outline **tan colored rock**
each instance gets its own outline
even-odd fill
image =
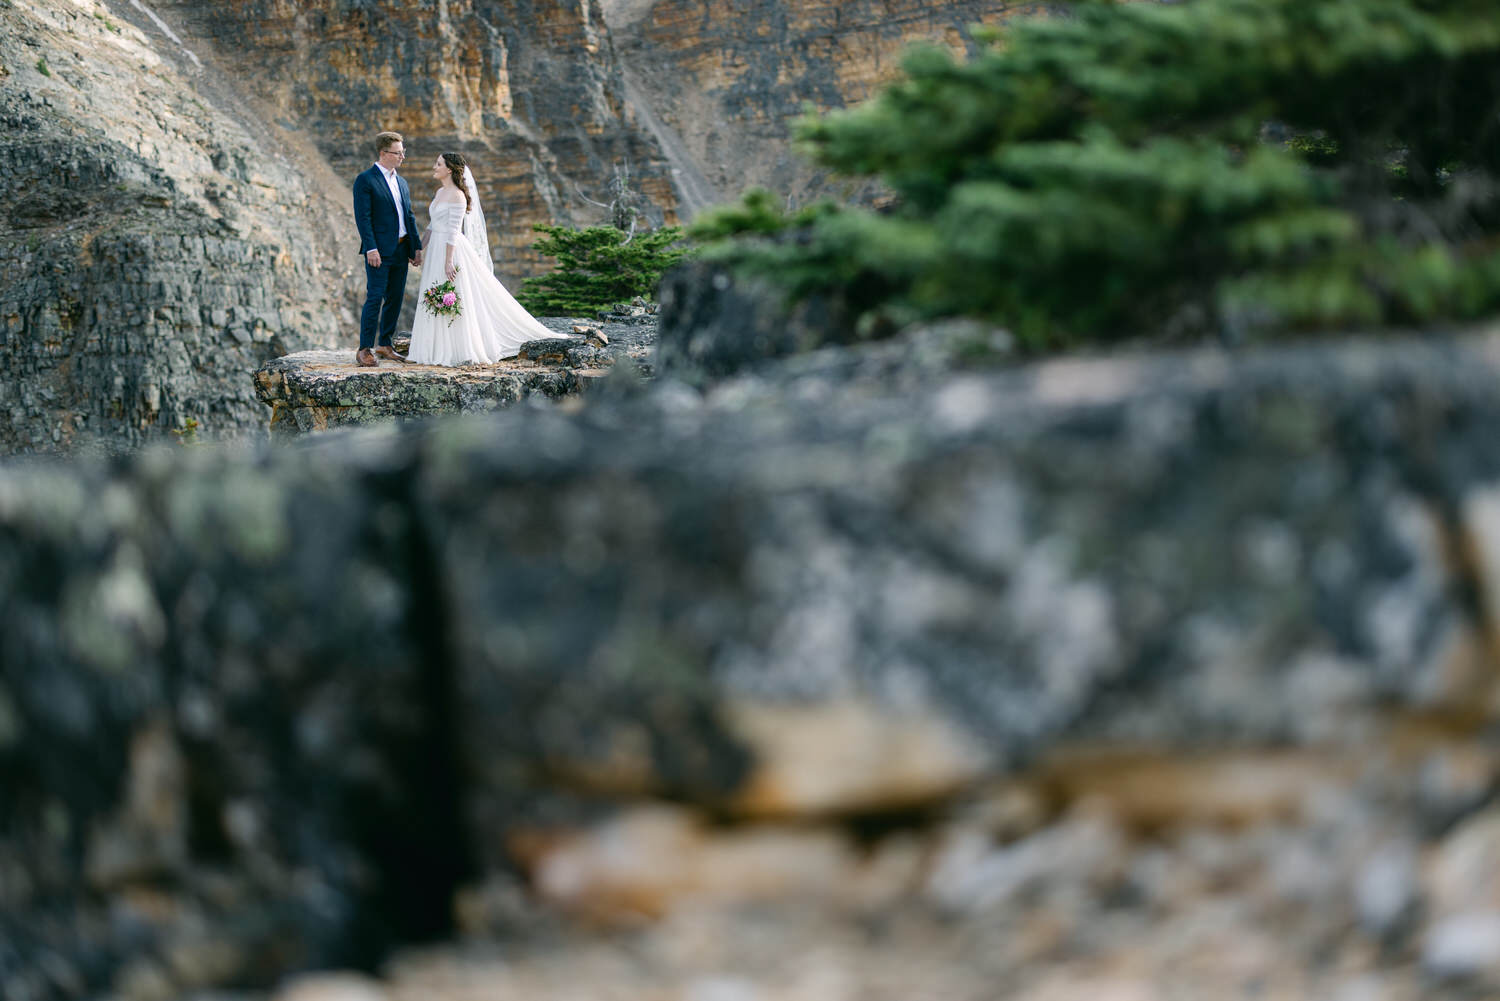
[[[1472,490],[1464,499],[1461,512],[1465,534],[1466,555],[1474,568],[1481,584],[1480,595],[1483,610],[1491,630],[1500,629],[1500,485]]]
[[[386,989],[380,982],[359,974],[351,973],[318,973],[297,978],[290,982],[273,997],[272,1001],[386,1001],[388,995]]]
[[[1462,544],[1460,556],[1474,575],[1482,614],[1483,648],[1481,652],[1484,662],[1471,672],[1479,676],[1477,681],[1488,685],[1487,707],[1492,713],[1500,702],[1500,688],[1492,666],[1496,650],[1500,650],[1500,484],[1471,491],[1464,499],[1461,510],[1462,526]]]
[[[640,119],[669,153],[676,152],[672,166],[692,174],[691,184],[679,179],[686,206],[732,198],[750,186],[766,186],[799,204],[828,191],[827,174],[787,153],[791,124],[807,101],[824,108],[843,107],[872,98],[880,86],[899,76],[902,54],[913,43],[936,43],[962,52],[968,26],[976,21],[994,23],[1040,5],[979,0],[935,4],[921,0],[759,0],[750,4],[725,0],[603,0],[604,15],[610,24],[632,102],[649,110]]]
[[[1429,858],[1423,880],[1427,907],[1432,916],[1442,918],[1468,912],[1500,909],[1500,808],[1491,808],[1464,822],[1443,840]]]
[[[998,783],[980,791],[964,810],[965,820],[984,830],[997,841],[1008,842],[1032,833],[1046,822],[1052,810],[1040,782],[1015,780]]]
[[[701,901],[743,901],[793,896],[833,898],[858,884],[862,865],[850,841],[833,830],[767,827],[735,828],[719,833],[688,811],[664,806],[632,809],[592,831],[562,839],[537,853],[533,875],[535,887],[544,899],[573,913],[611,922],[659,917],[676,908]]]
[[[1426,924],[1422,939],[1422,965],[1436,977],[1477,979],[1490,986],[1500,988],[1500,809],[1491,808],[1462,823],[1430,853],[1423,877]]]
[[[952,720],[916,712],[899,712],[861,701],[843,700],[810,705],[735,703],[728,710],[731,729],[752,749],[757,763],[743,791],[731,805],[739,813],[754,816],[804,816],[894,810],[942,801],[986,775],[989,759],[981,747]]]
[[[1478,740],[1454,741],[1451,730],[1441,734],[1439,722],[1430,720],[1426,722],[1427,743],[1414,742],[1411,756],[1417,776],[1417,793],[1422,806],[1435,823],[1443,823],[1471,812],[1483,803],[1500,781],[1500,754],[1485,742]]]
[[[1124,977],[1063,975],[1049,980],[1033,989],[1026,990],[1016,996],[1015,1001],[1160,1001],[1156,986],[1147,981]]]
[[[1062,803],[1097,799],[1129,826],[1152,829],[1182,824],[1210,824],[1245,825],[1297,816],[1309,799],[1320,790],[1342,784],[1352,775],[1353,765],[1338,758],[1300,751],[1207,753],[1188,756],[1101,749],[1081,749],[1054,755],[1042,770],[1044,785]]]

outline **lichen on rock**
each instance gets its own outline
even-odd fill
[[[1215,351],[993,367],[963,350],[980,331],[941,329],[753,365],[696,390],[672,379],[574,408],[530,407],[330,435],[245,456],[215,449],[145,453],[126,463],[0,470],[0,580],[10,612],[0,623],[0,777],[16,805],[0,825],[0,894],[0,978],[43,998],[65,993],[30,956],[55,955],[85,987],[175,991],[271,982],[295,968],[373,967],[396,946],[457,932],[506,938],[515,962],[492,982],[529,982],[568,916],[634,929],[660,947],[628,980],[642,997],[729,968],[771,997],[788,990],[766,953],[821,942],[855,997],[905,970],[928,969],[964,1001],[992,997],[996,975],[1057,987],[1134,984],[1329,997],[1359,978],[1375,978],[1403,997],[1457,998],[1495,968],[1483,941],[1490,888],[1463,874],[1484,862],[1500,759],[1484,736],[1495,704],[1488,561],[1465,546],[1489,535],[1500,411],[1493,404],[1495,335],[1276,348],[1227,364]],[[568,945],[570,978],[616,961],[632,939]],[[711,960],[693,950],[704,920],[735,947]],[[418,994],[436,992],[419,963],[391,974]]]

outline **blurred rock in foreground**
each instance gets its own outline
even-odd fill
[[[146,453],[127,465],[17,466],[0,470],[0,992],[8,998],[179,997],[215,990],[284,990],[284,997],[733,999],[1478,998],[1500,991],[1496,597],[1500,592],[1500,334],[1291,348],[1233,358],[1209,352],[955,371],[976,335],[951,329],[793,358],[697,392],[671,380],[569,413],[527,408],[461,421],[340,435],[249,458],[204,451]],[[281,980],[294,970],[383,969],[382,979]]]

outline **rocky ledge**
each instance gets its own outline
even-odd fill
[[[605,322],[587,322],[564,318],[546,318],[541,322],[560,336],[525,343],[517,356],[492,365],[449,367],[383,362],[376,370],[356,366],[352,349],[302,351],[271,360],[254,374],[256,396],[271,409],[269,428],[273,437],[288,437],[345,426],[436,415],[492,411],[535,396],[557,399],[579,394],[608,374],[624,358],[637,374],[650,374],[649,352],[655,338],[654,316],[647,323],[634,316],[613,316]]]

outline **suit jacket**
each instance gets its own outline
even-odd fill
[[[353,186],[353,207],[361,244],[360,255],[377,248],[384,260],[395,256],[399,237],[398,210],[404,217],[405,225],[413,253],[422,248],[406,181],[398,174],[396,179],[402,200],[399,208],[393,201],[385,178],[377,164],[356,176]]]

